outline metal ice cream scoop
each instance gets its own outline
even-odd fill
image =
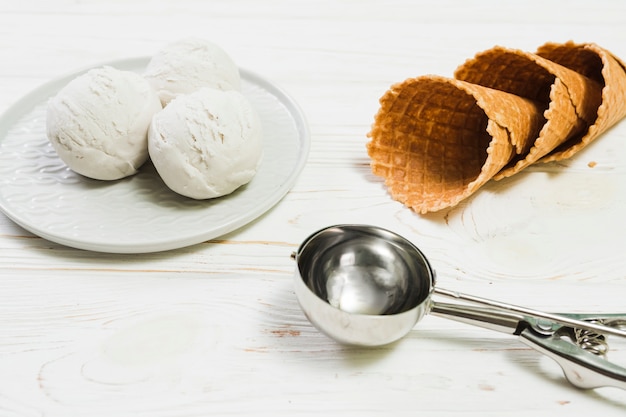
[[[626,314],[599,315],[593,314],[553,314],[464,294],[435,287],[435,273],[425,256],[416,246],[397,234],[377,227],[364,225],[335,225],[318,231],[307,238],[291,256],[296,260],[295,291],[299,302],[307,318],[321,331],[341,343],[365,346],[375,346],[391,343],[406,335],[423,316],[428,313],[515,335],[524,343],[557,361],[572,384],[580,388],[592,388],[610,386],[626,389],[626,369],[607,361],[605,357],[608,347],[606,339],[609,335],[626,337]],[[449,298],[450,302],[434,301],[434,296]]]

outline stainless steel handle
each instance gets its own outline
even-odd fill
[[[567,380],[573,385],[579,388],[588,389],[610,386],[626,390],[626,369],[610,362],[600,356],[586,351],[574,344],[555,336],[545,336],[527,328],[518,335],[522,342],[556,361],[562,369]]]

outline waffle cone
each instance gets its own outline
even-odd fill
[[[564,143],[579,142],[597,118],[597,111],[601,102],[602,86],[591,78],[557,63],[533,53],[500,47],[495,47],[478,54],[457,68],[454,75],[457,79],[514,94],[536,102],[541,109],[545,121],[536,139],[526,149],[518,149],[518,153],[507,166],[495,175],[493,179],[499,179],[513,175],[549,154]]]
[[[370,140],[367,145],[373,173],[383,178],[391,196],[417,212],[424,213],[455,205],[476,191],[511,162],[520,152],[530,148],[545,121],[542,115],[543,110],[533,101],[505,92],[454,79],[430,75],[409,79],[393,85],[380,99],[380,107],[369,134]]]
[[[605,49],[593,43],[578,44],[568,42],[563,44],[553,43],[547,43],[537,49],[537,55],[566,67],[594,81],[601,86],[601,98],[594,110],[594,119],[587,129],[582,134],[571,138],[558,146],[541,160],[546,162],[562,160],[571,157],[620,120],[626,116],[626,65],[618,58]]]

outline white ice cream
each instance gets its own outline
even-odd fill
[[[179,96],[154,117],[149,132],[149,151],[151,159],[159,174],[169,188],[182,195],[196,199],[205,199],[219,197],[230,193],[251,180],[255,175],[262,156],[262,133],[260,119],[248,100],[238,91],[224,91],[208,88],[203,88],[192,94]]]
[[[145,78],[149,80],[161,99],[163,106],[167,105],[173,98],[181,94],[188,94],[194,92],[203,87],[209,87],[222,90],[240,90],[241,86],[240,74],[236,65],[227,53],[217,45],[203,39],[189,38],[172,43],[166,46],[152,57],[144,73]]]
[[[152,116],[161,109],[159,98],[146,80],[138,74],[106,66],[91,70],[71,81],[48,102],[46,127],[48,138],[60,157],[73,171],[88,177],[101,180],[114,180],[134,174],[137,170],[148,158],[147,143],[147,133]]]

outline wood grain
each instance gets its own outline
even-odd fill
[[[0,417],[62,416],[223,416],[392,415],[467,416],[624,415],[626,393],[609,388],[581,392],[565,382],[557,365],[508,336],[427,315],[406,338],[394,345],[372,349],[340,346],[313,328],[300,310],[291,286],[295,265],[289,256],[311,232],[334,223],[369,223],[389,228],[412,240],[430,258],[442,287],[550,311],[625,312],[626,274],[626,221],[626,125],[620,123],[572,160],[534,166],[511,178],[489,183],[472,198],[453,209],[421,217],[390,199],[380,179],[371,174],[364,145],[381,95],[392,83],[427,72],[450,76],[456,66],[479,51],[497,44],[531,50],[547,41],[593,41],[626,58],[625,4],[606,0],[559,3],[534,0],[525,2],[467,1],[300,1],[112,1],[30,0],[0,4],[0,112],[40,84],[58,76],[105,61],[153,53],[165,43],[190,35],[213,39],[227,50],[240,65],[271,79],[293,95],[306,113],[313,136],[308,162],[292,191],[272,210],[246,227],[209,242],[168,252],[137,255],[110,255],[70,249],[34,236],[0,214]],[[614,355],[626,366],[626,345],[615,342]]]

